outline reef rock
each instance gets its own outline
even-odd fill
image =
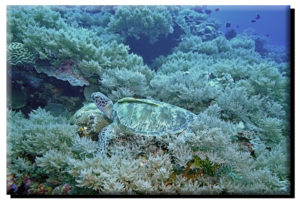
[[[36,67],[36,71],[39,73],[44,73],[51,77],[52,76],[60,80],[67,81],[73,86],[82,86],[89,85],[89,82],[82,76],[80,74],[74,67],[75,63],[71,60],[68,60],[62,63],[56,68],[51,67],[47,66],[42,66]]]

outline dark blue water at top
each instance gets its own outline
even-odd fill
[[[226,33],[226,31],[230,29],[234,29],[237,33],[241,33],[247,29],[253,29],[256,34],[266,37],[268,41],[267,43],[271,45],[289,47],[290,13],[290,6],[206,6],[206,10],[207,9],[212,11],[210,15],[218,20],[221,24],[220,30]],[[226,22],[230,22],[230,27],[226,29]],[[256,19],[258,14],[260,19]],[[216,9],[220,9],[217,12]]]
[[[206,13],[212,18],[216,19],[220,25],[219,30],[222,31],[228,40],[232,39],[237,34],[246,32],[256,43],[256,51],[262,55],[266,53],[268,47],[278,47],[280,51],[288,51],[290,48],[290,6],[234,6],[216,5],[214,6],[210,5],[206,6],[200,5],[195,5],[189,9],[191,9],[201,13]],[[167,36],[161,36],[157,42],[153,44],[149,43],[149,39],[146,37],[142,37],[138,40],[133,37],[128,38],[125,43],[131,47],[130,52],[135,53],[142,56],[146,64],[151,64],[155,58],[161,55],[168,55],[174,47],[178,45],[178,36],[183,33],[178,27],[174,27],[174,33]],[[146,50],[145,47],[149,47]]]

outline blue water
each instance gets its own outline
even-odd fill
[[[229,28],[225,27],[226,22],[230,22],[232,27],[237,33],[241,33],[247,29],[252,28],[259,35],[265,36],[268,40],[268,44],[272,45],[281,46],[289,46],[289,29],[290,6],[206,6],[206,8],[212,10],[211,16],[217,18],[222,25],[220,28],[221,31],[226,32]],[[251,20],[255,19],[258,13],[260,15],[260,19],[253,23],[251,23]],[[214,11],[219,7],[219,11]]]

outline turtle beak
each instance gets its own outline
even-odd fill
[[[91,94],[91,99],[94,100],[94,93]]]

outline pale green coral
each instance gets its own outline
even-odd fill
[[[191,70],[187,72],[178,71],[167,75],[162,74],[158,74],[151,80],[150,84],[153,91],[153,96],[155,96],[162,100],[176,105],[182,107],[198,112],[202,109],[206,108],[216,98],[221,91],[213,85],[205,72]]]
[[[237,132],[237,126],[229,122],[222,121],[218,117],[220,108],[215,106],[200,114],[199,120],[195,125],[187,140],[181,137],[167,136],[156,139],[149,137],[136,137],[120,134],[114,138],[109,146],[110,156],[105,157],[97,153],[97,142],[85,137],[79,137],[76,133],[76,127],[69,125],[68,121],[51,115],[43,110],[39,109],[31,113],[29,119],[25,119],[21,113],[8,112],[8,136],[9,162],[8,166],[9,172],[22,181],[27,174],[36,175],[38,180],[40,174],[48,174],[49,180],[56,179],[56,186],[61,186],[67,182],[71,185],[74,194],[84,191],[83,193],[112,194],[194,194],[198,195],[205,194],[218,194],[222,193],[231,194],[285,194],[289,192],[289,183],[286,179],[288,175],[287,170],[289,163],[284,156],[279,155],[284,151],[282,146],[275,155],[265,150],[258,155],[258,160],[252,158],[248,150],[241,145],[231,141]],[[191,164],[197,167],[187,167],[192,158],[196,158],[205,164]],[[204,169],[201,176],[194,173],[195,169]],[[276,158],[279,166],[275,168],[271,166]],[[195,178],[190,178],[191,176],[184,171],[186,170],[194,174]],[[214,171],[209,171],[209,165],[215,165]],[[26,157],[31,154],[31,160]]]
[[[231,121],[236,123],[243,122],[247,130],[252,134],[252,138],[258,138],[267,145],[273,145],[272,140],[268,138],[272,130],[277,138],[273,140],[278,143],[288,131],[285,121],[281,124],[279,123],[285,119],[287,103],[288,79],[279,73],[277,64],[261,57],[254,49],[254,41],[250,39],[245,40],[245,36],[239,36],[233,40],[228,41],[223,37],[219,37],[211,41],[204,42],[192,35],[192,37],[187,37],[172,51],[174,52],[166,57],[161,57],[156,60],[155,64],[158,71],[150,83],[153,96],[165,102],[171,103],[196,112],[202,111],[212,104],[217,104],[221,109],[220,118]]]
[[[17,155],[23,156],[25,152],[32,155],[38,155],[43,154],[50,149],[58,149],[62,151],[67,151],[71,143],[72,136],[74,136],[76,131],[76,127],[69,125],[65,119],[61,117],[54,117],[50,115],[50,113],[40,108],[29,114],[30,119],[23,119],[21,113],[14,114],[13,112],[9,112],[8,117],[8,140],[10,144],[14,144],[17,148],[10,152],[13,152],[12,156]],[[16,129],[16,126],[21,127]]]
[[[249,49],[253,49],[255,48],[255,44],[254,40],[248,38],[242,35],[240,36],[238,36],[230,40],[230,45],[231,43],[232,48],[240,48]]]
[[[104,87],[103,92],[105,93],[114,101],[124,97],[145,97],[148,95],[150,78],[154,73],[150,70],[142,66],[135,71],[123,68],[118,68],[107,70],[102,76],[102,80],[101,82]],[[145,70],[145,74],[141,71],[139,70]],[[146,77],[148,74],[149,78]]]
[[[112,7],[106,6],[58,6],[54,6],[53,5],[52,10],[59,12],[64,19],[66,23],[75,27],[81,27],[98,29],[99,30],[104,29],[105,26],[109,23],[111,15],[113,15],[109,12],[112,11]]]
[[[108,29],[117,32],[126,37],[132,36],[139,40],[143,36],[148,36],[151,43],[156,42],[159,36],[166,36],[173,32],[172,21],[172,17],[170,13],[166,7],[162,6],[118,6],[115,11],[116,13],[112,16],[108,25]]]
[[[12,34],[17,34],[13,39],[23,41],[25,47],[38,55],[40,60],[44,61],[42,65],[38,65],[35,67],[38,72],[43,72],[50,76],[63,80],[67,80],[72,85],[79,85],[77,86],[89,85],[89,81],[93,82],[91,77],[96,75],[99,79],[108,70],[118,68],[123,68],[137,70],[139,67],[142,74],[146,71],[141,57],[134,54],[129,54],[129,47],[108,38],[104,35],[99,37],[96,32],[90,29],[74,27],[65,22],[58,12],[53,11],[48,7],[30,7],[26,8],[12,7],[10,10],[8,25],[11,29]],[[44,18],[48,18],[47,26],[43,26]],[[58,24],[54,26],[53,21],[58,19]],[[19,27],[25,28],[19,31]],[[146,72],[146,78],[150,74]],[[24,19],[25,23],[21,20]]]
[[[59,29],[63,27],[64,23],[62,19],[58,13],[54,11],[49,7],[45,6],[9,6],[7,9],[7,24],[8,34],[11,35],[11,40],[15,42],[22,42],[24,38],[24,33],[28,28],[33,26],[38,27],[42,26],[47,29]],[[31,47],[26,47],[29,48]]]
[[[27,174],[34,175],[38,178],[42,176],[43,171],[39,170],[34,163],[35,157],[44,155],[51,150],[59,151],[67,155],[70,151],[70,147],[72,143],[72,139],[76,133],[76,127],[69,124],[68,121],[61,117],[54,117],[48,112],[40,108],[29,114],[29,119],[26,119],[21,112],[16,113],[8,110],[7,119],[8,123],[7,128],[7,142],[8,148],[7,152],[8,166],[8,172],[16,176],[16,181],[22,183]],[[62,162],[64,160],[61,159],[56,162],[51,164],[53,169],[57,165],[58,161]]]

